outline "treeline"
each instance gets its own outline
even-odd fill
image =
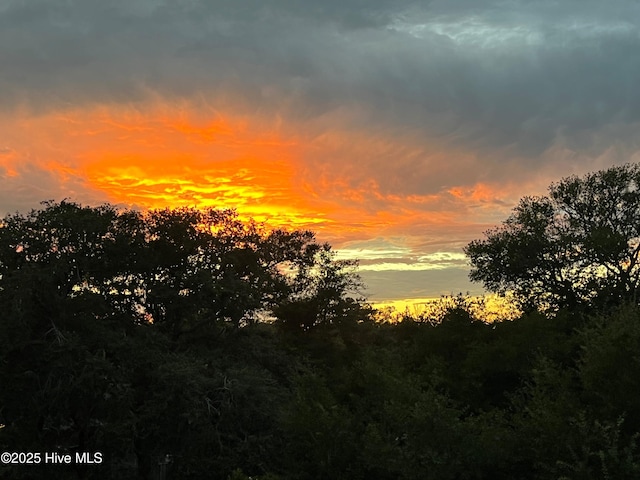
[[[317,243],[310,232],[267,231],[253,223],[240,222],[234,212],[189,209],[140,212],[49,202],[39,210],[3,218],[0,236],[0,451],[17,452],[102,453],[100,465],[0,464],[0,477],[10,479],[57,478],[215,478],[236,480],[335,479],[631,479],[640,478],[640,395],[640,308],[630,303],[600,310],[559,308],[550,315],[531,310],[515,320],[485,324],[462,301],[452,304],[438,323],[407,315],[398,324],[379,322],[359,294],[360,283],[352,262],[337,261],[329,246]]]

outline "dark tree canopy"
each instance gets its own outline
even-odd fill
[[[356,308],[348,299],[359,284],[358,276],[351,269],[353,263],[335,261],[330,245],[317,243],[311,231],[268,230],[253,222],[241,222],[234,210],[180,208],[148,211],[119,210],[109,205],[89,207],[66,201],[44,203],[44,208],[25,214],[8,215],[0,222],[0,303],[6,312],[15,312],[14,318],[41,318],[51,326],[74,310],[87,308],[105,319],[118,317],[136,324],[153,323],[177,336],[218,321],[241,325],[278,311],[280,306],[304,302],[317,302],[318,309],[300,313],[314,318],[296,319],[297,323],[310,326],[335,319],[327,309],[346,304]]]
[[[583,177],[571,176],[550,185],[548,196],[523,198],[502,225],[485,233],[486,239],[472,241],[465,249],[471,263],[470,280],[482,282],[488,290],[502,294],[512,291],[524,309],[556,310],[561,307],[597,307],[625,302],[637,302],[640,276],[640,165],[627,164],[589,174]]]
[[[0,462],[0,478],[15,480],[62,478],[103,479],[215,478],[233,480],[427,479],[555,480],[563,478],[634,480],[640,478],[640,399],[636,393],[640,369],[640,305],[630,305],[591,315],[563,308],[551,323],[541,312],[526,312],[514,321],[487,323],[479,321],[469,297],[451,298],[437,322],[406,312],[398,323],[376,321],[350,293],[360,285],[351,261],[338,260],[328,245],[318,244],[310,232],[269,231],[251,222],[241,222],[233,211],[180,209],[145,212],[119,210],[111,206],[87,207],[64,201],[24,214],[10,215],[0,220],[0,452],[12,452]],[[521,206],[522,218],[534,219],[518,230],[530,249],[550,253],[557,238],[537,238],[553,200],[527,200]],[[101,452],[102,463],[88,464],[73,459],[82,453]],[[45,460],[45,451],[72,458],[70,463],[53,465]],[[257,321],[267,311],[278,318],[274,323]],[[39,452],[31,464],[25,452]]]

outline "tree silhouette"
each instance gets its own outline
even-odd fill
[[[16,319],[24,315],[43,323],[45,331],[52,329],[80,304],[89,304],[97,316],[126,318],[137,324],[151,323],[178,336],[212,322],[222,321],[238,326],[255,321],[260,312],[272,312],[280,306],[303,299],[317,303],[321,311],[310,320],[296,319],[311,324],[331,319],[337,305],[343,305],[350,285],[357,285],[357,274],[345,268],[348,262],[334,260],[330,246],[318,244],[312,232],[275,230],[269,231],[253,222],[242,222],[233,210],[179,208],[149,211],[119,210],[112,206],[87,207],[71,202],[44,202],[44,208],[26,214],[7,215],[2,221],[0,229],[0,301],[7,312],[13,312]]]
[[[503,225],[486,232],[486,239],[472,241],[465,249],[471,263],[470,280],[482,282],[488,290],[502,294],[511,290],[524,309],[556,310],[561,307],[603,306],[638,300],[640,273],[640,165],[627,164],[589,174],[583,177],[571,176],[551,185],[547,196],[523,198]]]

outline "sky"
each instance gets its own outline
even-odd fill
[[[358,258],[369,298],[373,303],[404,299],[411,301],[459,292],[482,293],[482,285],[470,284],[463,246],[506,218],[521,196],[544,194],[550,182],[640,159],[640,2],[633,0],[496,1],[322,0],[3,0],[0,4],[0,214],[37,208],[40,201],[69,199],[92,206],[105,202],[136,208],[179,206],[231,208],[275,227],[312,229],[320,241],[329,241],[342,258]]]

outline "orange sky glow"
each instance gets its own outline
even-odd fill
[[[359,258],[363,272],[370,270],[382,275],[391,270],[409,270],[432,269],[426,254],[451,249],[446,243],[457,236],[443,231],[468,230],[464,216],[469,210],[466,202],[477,200],[479,190],[484,198],[492,197],[490,188],[481,185],[471,193],[456,187],[428,194],[407,193],[381,188],[380,183],[390,168],[383,160],[397,154],[411,157],[412,145],[395,143],[379,131],[368,137],[366,132],[301,126],[288,122],[198,108],[188,103],[176,105],[157,101],[152,105],[102,105],[37,112],[20,111],[0,117],[0,127],[5,133],[5,144],[0,146],[0,175],[4,184],[33,201],[28,208],[37,207],[37,201],[66,198],[89,204],[106,202],[134,208],[199,207],[236,208],[242,217],[267,222],[267,226],[314,230],[321,241],[328,241],[345,256]],[[344,160],[348,158],[381,158],[377,168]],[[372,297],[394,297],[382,287],[376,289]],[[395,244],[402,245],[401,255],[387,247]],[[417,291],[406,295],[424,296],[424,292]]]
[[[465,259],[460,250],[465,243],[492,224],[490,220],[509,211],[499,198],[515,194],[503,185],[500,191],[485,182],[470,186],[444,185],[428,193],[405,191],[402,183],[413,180],[414,173],[397,172],[388,159],[397,159],[409,165],[421,147],[410,138],[396,139],[389,133],[339,128],[339,114],[335,125],[306,125],[280,119],[201,108],[190,103],[172,104],[159,101],[142,105],[102,105],[37,112],[21,111],[0,117],[0,127],[5,131],[5,145],[0,146],[0,175],[5,184],[34,201],[65,198],[91,204],[106,202],[134,208],[195,207],[236,208],[241,217],[266,222],[267,226],[314,230],[320,241],[329,241],[343,258],[359,258],[364,279],[373,282],[372,300],[412,305],[428,296],[455,293],[449,286],[430,286],[424,279],[409,280],[401,301],[391,290],[397,287],[394,275],[401,271],[419,274],[447,269],[466,282]],[[434,160],[428,176],[444,169],[449,155],[464,166],[468,153],[442,150],[436,144],[428,154]]]
[[[210,111],[206,116],[188,106],[156,105],[152,108],[139,109],[129,106],[100,106],[19,116],[19,120],[5,117],[0,123],[10,135],[10,143],[0,155],[0,168],[4,169],[3,176],[20,180],[27,165],[49,172],[63,187],[73,179],[75,187],[68,190],[69,198],[84,197],[82,189],[113,203],[144,208],[157,208],[182,206],[236,208],[240,214],[279,227],[312,229],[343,242],[369,235],[399,231],[410,224],[454,225],[467,192],[456,188],[430,195],[382,193],[375,177],[368,177],[364,166],[355,176],[338,165],[315,164],[306,160],[351,145],[346,154],[368,158],[379,156],[381,150],[393,148],[382,138],[365,139],[362,133],[329,132],[318,135],[295,131],[290,125],[269,125],[263,120]],[[482,186],[469,194],[471,199],[492,194],[488,187]],[[449,210],[424,208],[430,204],[439,205],[443,202],[457,201]]]

